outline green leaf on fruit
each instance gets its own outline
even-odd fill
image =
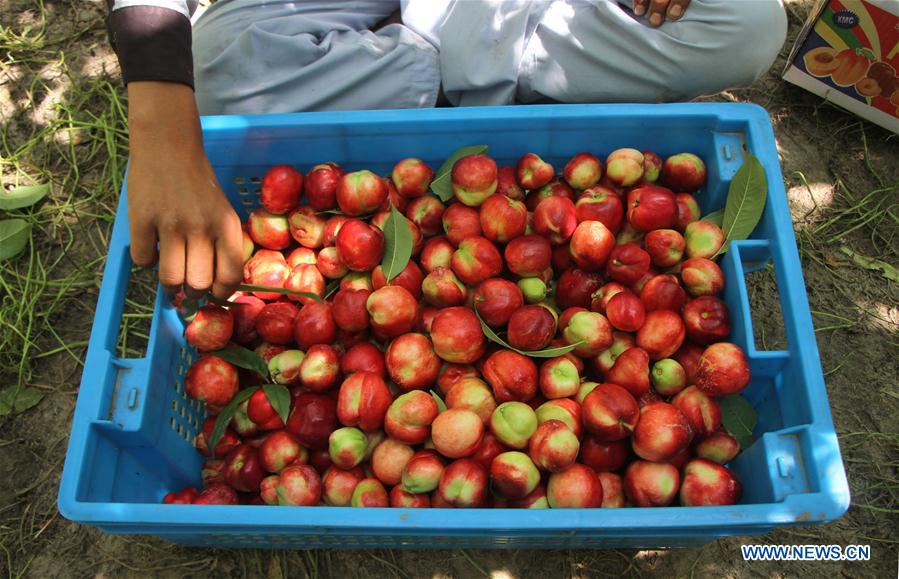
[[[387,284],[405,269],[412,255],[413,243],[412,232],[406,217],[391,203],[390,208],[390,214],[384,225],[385,247],[381,265]]]
[[[719,209],[704,216],[699,219],[713,223],[719,227],[723,226],[724,213],[724,209]]]
[[[9,219],[0,221],[0,261],[10,259],[22,252],[29,241],[32,227],[30,223],[23,219]]]
[[[481,324],[482,330],[487,339],[505,348],[516,352],[522,355],[534,358],[554,358],[569,353],[583,343],[583,341],[568,345],[548,348],[542,350],[532,351],[519,350],[510,345],[504,340],[491,328],[487,325],[475,310],[476,315]]]
[[[252,387],[240,391],[235,396],[221,411],[216,418],[213,430],[207,442],[207,446],[213,459],[215,458],[215,448],[226,430],[238,408],[242,403],[250,398],[260,387]]]
[[[326,299],[336,292],[340,287],[341,279],[335,279],[328,283],[328,285],[326,286],[323,298]]]
[[[286,424],[290,411],[291,394],[286,386],[279,384],[265,384],[262,388],[270,404],[284,423]]]
[[[240,284],[238,287],[239,291],[276,293],[282,295],[298,296],[307,298],[319,303],[323,302],[322,297],[314,293],[297,291],[281,287],[274,287],[252,284]]]
[[[50,184],[37,185],[17,187],[10,190],[0,189],[0,210],[13,210],[31,206],[38,202],[48,194],[50,190]]]
[[[236,346],[212,352],[212,354],[238,367],[255,372],[265,379],[269,376],[268,366],[263,358],[255,352],[243,347]]]
[[[438,412],[441,413],[447,410],[446,404],[440,395],[434,390],[430,390],[430,394],[435,401],[438,407]]]
[[[210,293],[206,295],[207,302],[223,307],[227,308],[233,305],[233,302],[226,300],[221,299],[216,297]]]
[[[721,255],[728,250],[730,242],[736,240],[742,240],[748,238],[757,225],[762,216],[767,198],[767,182],[764,168],[754,155],[747,153],[743,164],[733,177],[729,188],[721,227],[725,235],[724,243],[716,255]]]
[[[895,267],[888,263],[881,260],[869,257],[855,252],[846,246],[841,246],[841,252],[850,257],[855,264],[866,269],[880,272],[883,277],[891,281],[899,283],[899,272]]]
[[[44,396],[40,390],[30,387],[21,388],[13,387],[8,387],[0,392],[0,416],[4,416],[12,414],[18,414],[26,411],[38,404]]]
[[[436,195],[444,202],[450,200],[453,196],[451,180],[451,172],[454,165],[460,158],[471,155],[485,153],[488,149],[488,145],[474,145],[460,148],[453,153],[440,167],[430,185],[431,191]]]
[[[753,443],[753,430],[757,423],[757,415],[755,410],[747,400],[738,394],[726,396],[718,399],[722,417],[722,424],[726,431],[737,439],[741,449],[745,449]]]

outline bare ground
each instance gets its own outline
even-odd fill
[[[0,575],[38,577],[338,576],[471,577],[643,575],[648,576],[804,577],[808,576],[893,577],[899,553],[899,457],[899,389],[896,385],[899,317],[899,285],[853,261],[841,248],[897,265],[899,254],[896,219],[899,176],[899,138],[862,121],[779,79],[779,70],[811,4],[808,0],[788,1],[791,36],[772,72],[752,87],[717,95],[714,100],[749,100],[766,106],[774,124],[831,404],[852,491],[852,506],[845,517],[830,524],[789,527],[760,538],[729,537],[695,549],[576,551],[287,551],[186,549],[144,537],[108,535],[64,520],[56,510],[56,496],[81,368],[126,151],[120,106],[124,97],[103,31],[103,1],[1,1],[0,117],[2,121],[2,175],[5,182],[53,179],[52,197],[32,215],[36,231],[27,254],[0,270],[0,333],[6,351],[0,351],[0,387],[22,382],[44,393],[38,405],[18,415],[0,417],[0,563]],[[872,561],[864,563],[747,563],[741,559],[738,545],[746,543],[871,544]],[[758,343],[772,349],[786,340],[771,273],[750,274],[751,298]],[[128,348],[139,348],[153,281],[143,275],[130,308]]]

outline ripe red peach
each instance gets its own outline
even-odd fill
[[[430,492],[437,489],[444,467],[443,462],[435,450],[426,449],[417,451],[406,464],[401,476],[401,486],[406,492],[416,494]]]
[[[685,250],[685,241],[682,235],[674,229],[656,229],[648,232],[644,238],[644,248],[650,256],[652,265],[662,268],[666,268],[671,267],[680,262]]]
[[[405,198],[412,198],[419,197],[427,193],[431,182],[434,176],[434,171],[422,160],[415,158],[407,158],[398,162],[394,167],[391,174],[391,178],[396,187],[398,194]]]
[[[654,185],[642,185],[633,189],[628,193],[627,202],[627,218],[629,222],[636,230],[646,232],[657,229],[671,228],[677,223],[677,205],[674,193],[667,188]]]
[[[560,308],[578,307],[589,308],[591,303],[593,293],[603,285],[603,277],[595,272],[589,272],[576,268],[571,268],[564,271],[557,281],[556,290],[556,300]]]
[[[699,361],[695,377],[695,385],[708,395],[717,397],[740,393],[750,382],[750,371],[744,351],[736,344],[725,342],[710,344],[703,352]]]
[[[697,458],[689,462],[684,468],[683,480],[679,494],[681,504],[685,506],[723,506],[736,504],[742,496],[742,485],[733,472],[721,465],[705,459]]]
[[[334,295],[332,302],[331,310],[334,322],[339,329],[348,332],[358,332],[368,329],[370,325],[370,317],[366,305],[371,292],[365,289],[339,289]]]
[[[725,242],[725,235],[722,229],[710,221],[700,220],[691,223],[687,225],[684,232],[685,244],[685,251],[688,258],[710,258],[714,257]]]
[[[697,458],[706,459],[721,464],[727,464],[739,454],[740,448],[738,441],[723,429],[720,429],[696,444],[694,449]]]
[[[680,284],[676,276],[669,274],[652,275],[643,285],[640,291],[640,298],[647,312],[664,309],[679,312],[686,302],[686,293]]]
[[[258,450],[247,444],[241,444],[234,448],[225,458],[225,464],[222,471],[225,482],[235,490],[249,493],[258,492],[261,481],[265,478],[266,474],[262,468],[259,459]]]
[[[672,398],[671,403],[682,411],[690,422],[697,440],[705,438],[719,429],[721,425],[721,410],[717,401],[706,394],[695,386],[689,386]]]
[[[645,460],[656,462],[667,462],[684,449],[688,447],[693,438],[693,430],[690,422],[686,415],[678,408],[671,404],[663,402],[653,402],[642,407],[640,417],[634,430],[632,443],[635,453]]]
[[[422,290],[425,301],[434,306],[440,308],[459,306],[465,303],[468,295],[467,287],[462,283],[451,269],[444,267],[437,267],[429,272],[422,282]]]
[[[715,295],[723,291],[725,281],[723,272],[716,263],[706,258],[691,258],[684,261],[681,266],[681,277],[685,290],[692,296]]]
[[[637,333],[636,340],[637,345],[648,353],[651,360],[658,360],[669,357],[679,349],[685,338],[685,329],[681,317],[676,313],[670,310],[655,310],[647,313],[644,324]]]
[[[454,203],[448,206],[442,217],[443,227],[446,237],[457,248],[460,242],[469,237],[478,236],[482,236],[481,222],[478,209],[470,207],[461,203]]]
[[[344,215],[332,215],[326,222],[323,234],[323,243],[325,247],[331,247],[335,245],[337,236],[343,225],[351,219]]]
[[[605,308],[605,314],[612,327],[618,330],[629,332],[636,332],[644,324],[646,312],[642,301],[632,292],[625,290],[614,295],[608,302]]]
[[[441,475],[438,487],[438,494],[445,503],[452,507],[482,507],[487,498],[488,484],[488,474],[486,469],[474,460],[463,458],[453,462],[446,467]]]
[[[579,268],[590,271],[598,271],[604,267],[615,245],[615,239],[613,234],[601,221],[582,221],[576,227],[569,243],[569,250],[575,263]]]
[[[445,403],[448,408],[454,408],[470,410],[476,413],[486,425],[496,407],[497,403],[491,390],[485,382],[475,377],[468,377],[460,380],[454,384],[446,395]]]
[[[693,222],[699,220],[701,215],[699,206],[694,197],[689,193],[676,193],[677,213],[677,219],[675,227],[679,232],[683,232],[688,224]]]
[[[517,401],[526,402],[534,398],[538,384],[538,374],[537,367],[531,359],[511,350],[500,349],[490,355],[485,362],[482,369],[484,377],[491,386],[497,402]]]
[[[312,249],[317,249],[323,247],[324,231],[326,219],[318,215],[311,206],[304,205],[296,208],[288,216],[288,224],[291,237],[298,242],[301,246]]]
[[[377,478],[366,478],[359,482],[355,488],[351,500],[351,506],[359,508],[385,508],[389,506],[389,496],[383,484]]]
[[[566,398],[575,395],[580,385],[580,375],[577,367],[568,357],[560,356],[546,360],[541,364],[538,378],[540,391],[547,399]]]
[[[507,267],[512,273],[521,277],[536,277],[551,266],[552,250],[550,243],[543,237],[535,234],[531,234],[512,239],[505,247],[504,254]]]
[[[605,316],[596,312],[586,311],[574,314],[563,331],[563,339],[566,345],[578,344],[573,351],[576,356],[587,357],[594,357],[613,344],[612,328]]]
[[[288,221],[286,216],[271,213],[262,208],[253,211],[248,218],[248,233],[255,244],[270,250],[281,250],[287,248],[292,241]]]
[[[580,463],[575,463],[565,470],[550,474],[546,490],[548,502],[551,508],[596,508],[601,506],[603,497],[602,487],[594,470]]]
[[[294,339],[294,327],[299,317],[300,310],[294,305],[287,301],[267,303],[260,312],[257,317],[255,326],[259,337],[272,344],[289,345]]]
[[[307,203],[317,211],[331,210],[337,208],[336,193],[338,182],[345,172],[335,163],[329,162],[314,166],[307,175],[305,181],[305,195]]]
[[[517,164],[516,171],[516,178],[521,187],[528,190],[537,189],[548,183],[554,177],[554,168],[534,153],[527,153],[520,158]]]
[[[351,217],[366,215],[376,212],[388,195],[388,189],[384,180],[370,171],[364,170],[345,174],[339,180],[336,191],[336,202],[343,213]]]
[[[435,351],[440,358],[448,362],[460,364],[470,364],[479,359],[485,351],[486,341],[480,323],[475,315],[470,309],[461,306],[442,309],[433,320],[431,328],[431,338]]]
[[[455,196],[460,202],[471,207],[476,207],[480,205],[497,190],[497,166],[494,160],[484,154],[475,154],[460,158],[453,166],[451,173],[452,190]]]
[[[621,226],[625,215],[624,204],[620,196],[609,188],[598,185],[584,191],[575,204],[578,222],[591,221],[598,221],[602,223],[613,233],[617,233]]]
[[[416,333],[408,333],[396,337],[387,348],[385,355],[388,373],[400,389],[406,391],[426,388],[434,384],[438,377],[441,363],[434,351],[430,341],[426,336]]]
[[[687,302],[683,310],[683,319],[687,338],[698,344],[706,344],[727,339],[730,334],[731,327],[728,309],[725,303],[720,299],[714,296],[701,296]]]
[[[625,507],[624,484],[621,476],[612,472],[598,472],[597,476],[601,484],[603,491],[603,499],[601,505],[602,508],[621,508]]]
[[[510,166],[498,167],[497,174],[497,183],[496,194],[503,195],[512,199],[521,200],[525,200],[525,192],[516,180],[515,172],[515,168]]]
[[[512,347],[525,351],[536,351],[545,348],[556,334],[557,328],[556,319],[551,311],[542,305],[525,305],[517,309],[508,320],[507,329],[507,341]]]
[[[582,416],[585,429],[601,441],[621,440],[631,435],[638,423],[640,416],[640,409],[636,400],[630,392],[617,384],[605,383],[597,386],[585,397],[582,406]]]
[[[565,180],[575,189],[584,190],[594,186],[599,180],[602,174],[602,162],[592,154],[584,152],[576,155],[564,166],[562,174]]]
[[[588,434],[583,437],[578,459],[582,463],[599,472],[619,471],[630,458],[631,448],[628,440],[608,441],[600,441],[595,437]]]
[[[677,468],[670,464],[662,462],[653,462],[642,460],[638,460],[631,463],[626,470],[624,478],[624,488],[627,498],[636,507],[661,507],[670,505],[676,496],[680,485],[680,476]]]
[[[420,259],[421,265],[425,272],[431,272],[439,267],[450,268],[452,256],[455,251],[455,246],[443,235],[430,238],[424,245],[421,252]]]
[[[510,499],[506,501],[506,506],[509,508],[534,509],[545,509],[549,508],[545,488],[542,484],[538,484],[532,492],[520,499]]]
[[[525,234],[528,216],[527,208],[523,202],[499,194],[495,194],[486,199],[479,210],[480,229],[485,237],[493,243],[504,244]]]
[[[366,307],[370,316],[372,329],[379,335],[388,338],[393,338],[403,334],[411,332],[414,327],[419,314],[418,303],[409,291],[399,286],[385,286],[371,293],[367,300]]]
[[[410,446],[391,438],[387,438],[375,447],[371,457],[371,469],[376,478],[386,485],[391,486],[400,484],[403,470],[415,452]]]
[[[636,399],[650,390],[649,368],[650,358],[647,352],[639,347],[631,347],[620,354],[609,371],[605,375],[605,380],[623,387],[628,390]]]
[[[357,426],[365,432],[373,432],[381,428],[386,413],[393,399],[384,381],[379,375],[368,372],[356,372],[348,377],[340,386],[337,405],[337,415],[340,422],[346,426]]]
[[[614,280],[626,286],[631,286],[646,274],[650,267],[650,255],[634,243],[625,243],[614,247],[609,255],[607,263],[607,274]]]
[[[230,310],[214,304],[208,304],[199,308],[196,314],[185,329],[184,334],[187,341],[202,351],[210,351],[219,350],[225,347],[231,339],[234,331],[234,318]]]
[[[666,158],[662,168],[662,181],[668,186],[676,190],[691,192],[697,191],[706,184],[707,171],[704,163],[700,157],[691,153],[679,153]]]
[[[299,264],[293,269],[288,277],[285,281],[284,287],[289,290],[314,294],[320,298],[324,296],[325,288],[326,284],[325,279],[320,270],[316,265],[306,264]],[[315,301],[311,297],[299,296],[288,294],[287,298],[293,301],[305,304]]]
[[[287,212],[299,203],[303,187],[303,175],[290,165],[277,165],[270,168],[266,173],[261,182],[260,201],[263,207],[272,214],[283,214]]]
[[[502,257],[496,246],[487,239],[479,236],[472,236],[463,240],[453,254],[451,261],[452,270],[459,278],[463,282],[471,286],[475,286],[489,278],[498,276],[501,272],[503,267]]]
[[[361,467],[349,469],[342,469],[336,466],[331,466],[324,473],[321,480],[322,490],[322,499],[325,504],[332,506],[346,507],[350,505],[353,493],[358,483],[366,477]]]
[[[501,278],[490,278],[480,283],[475,290],[473,298],[475,310],[484,322],[493,327],[501,327],[506,325],[514,312],[524,305],[524,299],[521,291],[515,283]]]
[[[553,178],[545,185],[535,190],[530,191],[525,201],[528,211],[534,212],[537,206],[544,200],[549,197],[556,196],[563,197],[574,202],[577,196],[576,192],[564,180],[557,178]]]
[[[309,264],[316,265],[317,261],[317,253],[312,249],[300,246],[293,249],[285,258],[291,270],[293,270],[297,265],[304,264]]]
[[[613,151],[607,158],[605,175],[608,180],[620,187],[628,187],[637,183],[643,176],[644,155],[636,149],[625,148]]]
[[[528,447],[529,453],[537,467],[543,470],[551,472],[560,472],[570,467],[577,459],[580,447],[577,435],[563,422],[559,420],[551,419],[539,424],[537,429],[530,439]]]
[[[238,391],[238,373],[236,367],[224,360],[212,354],[208,354],[201,357],[190,366],[185,376],[184,382],[185,392],[189,397],[200,400],[213,407],[222,407],[229,403]]]
[[[349,273],[349,269],[341,260],[337,248],[333,246],[329,246],[321,249],[317,257],[316,266],[321,274],[326,278],[330,280],[341,279]]]
[[[279,430],[271,433],[263,442],[259,449],[259,457],[262,468],[267,472],[278,473],[293,462],[304,463],[308,460],[308,452],[293,435],[285,430]]]
[[[533,227],[535,232],[545,237],[554,245],[559,245],[567,241],[574,232],[578,224],[575,204],[569,198],[558,196],[550,196],[539,203],[534,211],[534,218]]]
[[[438,234],[442,229],[442,217],[445,210],[445,206],[436,196],[430,195],[426,195],[413,199],[407,206],[405,216],[418,227],[424,237],[431,237]]]
[[[428,508],[432,505],[428,494],[413,494],[407,492],[399,485],[392,488],[389,494],[389,506],[392,508]]]
[[[509,451],[498,455],[493,460],[490,467],[491,488],[503,497],[513,499],[520,499],[532,492],[540,482],[540,474],[535,464],[527,454],[517,451]]]
[[[360,220],[353,219],[345,223],[341,228],[335,240],[339,258],[352,272],[365,272],[370,271],[379,264],[382,258],[384,249],[384,236],[381,230]]]
[[[436,450],[441,454],[449,458],[460,458],[472,455],[477,449],[484,434],[484,424],[477,414],[469,410],[456,408],[444,411],[437,416],[431,425],[431,439]]]
[[[411,445],[420,444],[426,441],[430,434],[430,426],[438,414],[438,405],[432,396],[420,390],[413,390],[397,397],[389,407],[384,422],[385,430],[390,437],[400,442]]]

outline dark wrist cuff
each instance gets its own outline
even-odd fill
[[[191,23],[185,16],[174,10],[152,6],[132,6],[111,11],[108,22],[110,42],[117,54],[125,83],[136,81],[165,81],[185,84],[193,88],[194,84],[191,44]]]

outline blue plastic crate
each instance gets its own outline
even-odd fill
[[[199,482],[202,459],[191,444],[204,415],[201,407],[184,396],[183,376],[196,353],[182,339],[183,326],[173,309],[157,296],[146,358],[118,359],[114,352],[131,267],[125,195],[118,209],[77,403],[59,497],[59,509],[65,517],[113,533],[150,534],[186,545],[276,547],[404,547],[427,548],[492,547],[560,548],[581,547],[670,547],[696,545],[724,536],[763,534],[778,526],[833,520],[848,508],[849,493],[827,397],[771,124],[763,108],[740,104],[677,104],[673,105],[591,105],[495,107],[402,111],[374,111],[204,118],[205,147],[220,183],[244,218],[258,203],[259,180],[269,166],[289,162],[303,169],[331,159],[349,170],[368,168],[384,174],[402,157],[419,156],[435,167],[460,146],[484,143],[500,164],[513,164],[523,152],[535,151],[558,167],[577,152],[590,151],[602,157],[618,147],[649,149],[663,156],[689,150],[705,158],[709,173],[707,189],[698,196],[704,213],[723,207],[729,181],[742,163],[742,151],[752,151],[766,168],[769,196],[763,218],[749,240],[735,242],[721,261],[727,278],[725,298],[732,315],[733,341],[745,348],[754,378],[744,394],[759,412],[755,443],[730,465],[744,483],[744,496],[740,505],[724,507],[542,510],[358,509],[327,507],[199,506],[159,504],[165,492]],[[788,350],[763,351],[755,347],[745,274],[770,259],[774,263]]]

